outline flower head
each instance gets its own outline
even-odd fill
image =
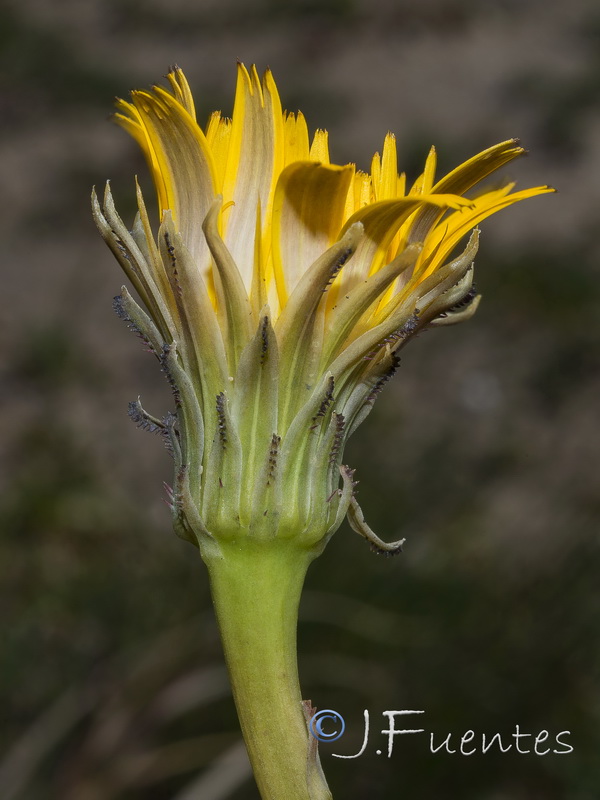
[[[92,197],[96,223],[147,308],[144,312],[125,289],[115,302],[119,314],[143,336],[160,361],[174,391],[177,413],[158,421],[134,402],[130,413],[140,424],[164,432],[177,462],[172,504],[177,530],[208,555],[219,549],[219,541],[242,536],[292,538],[317,552],[348,512],[351,525],[381,548],[397,549],[399,542],[386,547],[367,527],[353,494],[352,471],[341,465],[344,443],[369,412],[380,390],[396,370],[399,349],[421,329],[467,320],[480,302],[472,284],[480,221],[520,200],[553,190],[545,186],[514,192],[514,184],[464,196],[493,172],[525,151],[512,139],[476,155],[440,179],[436,179],[436,151],[431,148],[422,173],[410,187],[398,169],[394,135],[386,135],[381,155],[373,156],[370,175],[348,165],[330,164],[327,131],[317,130],[311,141],[303,114],[284,113],[270,70],[261,78],[240,64],[232,119],[213,112],[205,129],[197,123],[192,95],[182,71],[174,67],[167,77],[170,87],[132,92],[130,103],[119,99],[115,118],[138,142],[146,157],[158,195],[160,226],[156,237],[138,186],[139,213],[130,232],[117,214],[107,185],[103,207]],[[470,235],[462,253],[455,250]]]

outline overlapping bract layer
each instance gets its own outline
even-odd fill
[[[381,156],[374,155],[369,176],[351,165],[330,165],[326,132],[317,130],[311,144],[303,114],[284,114],[270,71],[261,78],[240,65],[232,120],[214,112],[205,131],[196,123],[193,99],[182,71],[175,68],[168,76],[170,87],[132,92],[132,102],[118,101],[117,121],[133,135],[145,153],[157,190],[161,223],[155,239],[142,196],[138,189],[139,214],[130,233],[119,217],[107,187],[102,210],[94,196],[94,214],[100,230],[138,292],[148,315],[124,291],[118,303],[121,315],[143,335],[160,360],[175,390],[178,418],[150,422],[167,432],[176,458],[176,484],[172,507],[186,536],[235,535],[238,528],[259,536],[303,534],[310,547],[334,530],[349,507],[353,525],[367,531],[352,495],[351,473],[343,468],[344,489],[337,489],[344,442],[369,411],[378,392],[396,368],[398,348],[423,327],[459,321],[473,314],[479,300],[472,289],[472,267],[479,235],[475,229],[462,255],[454,256],[457,245],[486,217],[520,200],[550,191],[546,186],[514,193],[512,184],[467,198],[463,195],[494,171],[524,152],[513,139],[482,152],[436,182],[436,150],[430,150],[423,173],[407,191],[405,176],[397,173],[395,138],[388,133]]]

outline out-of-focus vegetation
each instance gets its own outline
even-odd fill
[[[599,521],[600,273],[600,66],[597,45],[600,17],[592,0],[538,2],[434,0],[422,3],[346,0],[322,3],[120,1],[52,4],[8,1],[0,34],[3,186],[3,301],[0,309],[1,389],[0,607],[2,611],[0,796],[5,800],[206,800],[255,798],[224,670],[203,566],[192,547],[173,537],[160,483],[170,480],[170,462],[158,439],[138,432],[125,417],[126,402],[141,393],[148,408],[168,408],[171,401],[156,364],[110,313],[111,300],[123,279],[90,223],[87,200],[91,185],[111,176],[124,216],[133,216],[133,171],[146,180],[144,163],[123,133],[104,123],[114,95],[156,80],[174,60],[186,68],[202,113],[231,107],[236,58],[273,68],[286,107],[305,111],[310,126],[330,129],[333,159],[366,166],[388,128],[398,135],[400,162],[414,178],[432,141],[445,169],[500,139],[519,134],[533,154],[507,171],[523,185],[553,182],[561,194],[538,199],[484,225],[477,283],[485,298],[476,319],[465,326],[426,334],[405,351],[400,372],[351,444],[346,460],[358,469],[360,499],[370,525],[387,538],[408,537],[400,559],[379,559],[345,526],[311,570],[301,612],[300,659],[304,696],[345,715],[349,733],[320,751],[335,797],[392,799],[399,796],[496,800],[594,800],[600,783]],[[398,737],[391,760],[385,757],[384,709],[425,709],[420,725],[440,741],[449,733],[504,734],[570,731],[571,754],[430,754],[426,736]],[[359,750],[364,708],[371,713],[371,739],[365,755],[350,761],[330,756]]]

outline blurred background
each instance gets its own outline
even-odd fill
[[[211,110],[232,111],[236,59],[273,69],[286,109],[303,109],[310,127],[330,130],[332,159],[366,168],[388,129],[397,134],[400,166],[415,179],[432,142],[437,145],[442,172],[500,140],[519,135],[532,154],[504,171],[522,187],[551,182],[560,192],[506,210],[484,224],[476,281],[484,302],[469,325],[424,334],[404,352],[400,371],[348,448],[345,461],[358,469],[360,503],[371,526],[387,540],[407,536],[404,555],[394,559],[378,558],[345,524],[309,573],[298,632],[303,695],[344,715],[349,731],[337,744],[320,748],[334,796],[354,800],[406,797],[478,800],[593,800],[600,792],[599,398],[600,394],[600,10],[595,0],[290,0],[170,0],[19,0],[3,0],[0,18],[3,301],[1,305],[0,528],[1,689],[0,792],[3,800],[247,800],[257,797],[240,741],[212,613],[205,570],[195,550],[172,534],[161,481],[171,481],[171,462],[159,440],[136,429],[126,417],[127,402],[141,394],[145,406],[161,416],[172,402],[155,362],[112,313],[111,301],[123,282],[119,268],[93,227],[88,202],[90,188],[110,177],[124,219],[134,220],[133,173],[147,181],[145,163],[125,133],[106,121],[115,96],[158,81],[174,61],[186,70],[203,121]],[[464,732],[513,734],[570,731],[571,754],[430,754],[425,735],[398,740],[391,760],[377,755],[386,709],[423,709],[422,727],[456,743]],[[371,712],[372,738],[366,754],[352,761],[333,758],[360,749],[364,708]]]

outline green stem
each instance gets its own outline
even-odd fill
[[[289,540],[258,541],[246,538],[221,544],[223,558],[205,558],[210,573],[212,593],[234,697],[244,738],[256,780],[263,800],[332,800],[320,767],[315,742],[310,737],[304,715],[298,677],[296,650],[296,631],[299,600],[307,568],[313,556]]]

